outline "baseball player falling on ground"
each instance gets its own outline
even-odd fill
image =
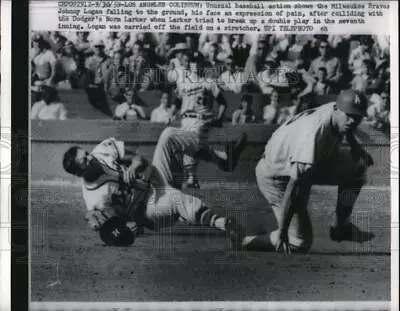
[[[233,217],[221,217],[208,208],[204,202],[193,196],[185,194],[173,186],[177,177],[183,174],[182,158],[184,154],[190,154],[208,160],[212,153],[207,147],[197,150],[198,155],[193,154],[195,141],[187,140],[182,137],[179,129],[171,128],[166,128],[161,135],[155,150],[152,165],[140,156],[125,149],[123,142],[110,138],[102,142],[90,153],[79,147],[72,147],[65,152],[63,160],[63,166],[66,172],[81,177],[83,196],[86,206],[86,218],[90,227],[99,232],[102,240],[107,244],[112,245],[123,246],[132,244],[141,227],[146,227],[151,230],[157,231],[161,228],[171,226],[179,220],[183,220],[189,224],[213,227],[227,232],[227,236],[231,239],[233,248],[238,248],[243,238],[242,230]],[[234,167],[237,162],[243,148],[238,144],[233,148],[228,149],[225,162],[233,161],[233,163],[220,163],[221,165]]]
[[[311,186],[315,184],[323,184],[338,185],[338,194],[335,215],[330,228],[330,238],[335,241],[353,240],[357,228],[349,222],[354,205],[365,180],[365,175],[367,167],[374,164],[372,158],[357,142],[352,132],[357,128],[366,112],[367,106],[367,101],[364,95],[354,90],[345,90],[340,93],[336,102],[329,103],[318,108],[307,110],[293,117],[278,128],[266,145],[264,153],[256,168],[256,175],[258,187],[272,208],[278,223],[278,229],[269,234],[245,237],[242,244],[245,249],[254,250],[278,250],[287,253],[294,251],[304,252],[309,250],[313,241],[312,225],[307,209]],[[339,148],[345,136],[350,146],[350,151]],[[372,235],[357,238],[371,239]]]
[[[220,89],[214,81],[205,78],[199,71],[201,64],[200,57],[190,56],[186,53],[183,58],[189,61],[186,65],[186,70],[180,73],[176,82],[177,86],[177,96],[180,101],[181,128],[185,134],[186,139],[195,140],[200,144],[207,144],[208,134],[212,126],[221,126],[226,108],[226,102],[222,94]],[[196,173],[197,163],[197,159],[189,155],[185,155],[183,160],[187,181],[186,186],[189,188],[199,188],[199,185]],[[212,105],[214,97],[219,106],[217,116],[213,111]],[[214,151],[218,154],[220,151]],[[247,138],[243,137],[244,141]]]

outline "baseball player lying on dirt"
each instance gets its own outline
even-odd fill
[[[307,110],[291,118],[278,128],[266,145],[264,153],[256,168],[256,176],[259,189],[273,210],[278,223],[278,229],[269,234],[250,236],[245,237],[241,246],[249,250],[275,250],[287,253],[291,251],[305,252],[309,250],[313,241],[312,225],[307,209],[311,186],[315,184],[323,184],[338,185],[338,194],[335,215],[330,228],[330,238],[335,241],[365,239],[371,239],[373,234],[354,236],[358,229],[350,223],[349,219],[360,191],[365,181],[365,174],[368,166],[373,165],[372,157],[356,142],[353,132],[358,126],[366,112],[367,106],[367,100],[363,94],[352,90],[345,90],[340,93],[336,102],[329,103],[318,108]],[[350,145],[350,151],[339,148],[344,137]]]
[[[123,142],[110,138],[97,145],[91,154],[79,147],[72,147],[65,152],[63,160],[63,166],[66,172],[81,177],[83,196],[86,206],[86,218],[90,227],[99,232],[102,240],[108,245],[125,246],[132,244],[138,232],[138,228],[145,227],[156,232],[162,228],[174,225],[178,220],[182,220],[191,225],[202,225],[216,228],[226,232],[232,243],[232,248],[238,248],[243,238],[243,231],[233,217],[221,217],[208,208],[199,198],[185,194],[176,185],[176,180],[182,180],[183,170],[183,155],[196,152],[198,157],[206,159],[212,156],[212,151],[206,146],[202,149],[194,149],[191,142],[183,139],[178,129],[170,127],[164,130],[160,137],[155,150],[152,164],[137,154],[128,152]],[[229,147],[224,160],[220,158],[220,165],[224,167],[235,167],[243,148],[240,138],[233,147]]]

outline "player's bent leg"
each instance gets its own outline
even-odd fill
[[[210,162],[214,164],[222,170],[230,172],[234,171],[241,155],[247,144],[247,134],[242,133],[238,139],[232,142],[227,143],[225,151],[220,151],[210,148],[208,144],[203,144],[199,151],[196,153],[196,157],[205,161]]]
[[[184,193],[176,189],[170,189],[169,194],[170,200],[174,213],[178,213],[181,220],[185,221],[187,224],[197,226],[204,226],[218,229],[225,232],[230,240],[234,249],[239,249],[244,236],[244,228],[238,223],[234,217],[223,217],[210,208],[198,198]]]
[[[293,215],[288,229],[289,241],[294,247],[302,250],[311,247],[313,236],[312,223],[308,211],[307,206],[311,189],[311,185],[302,185],[303,187],[301,193],[297,198],[296,203],[296,210]],[[282,219],[283,211],[281,204],[282,200],[285,193],[289,177],[275,178],[268,177],[263,160],[261,160],[256,167],[256,175],[258,187],[265,198],[269,207],[273,210],[276,220]],[[247,237],[244,242],[247,248],[259,248],[267,250],[272,247],[274,249],[274,244],[268,239],[268,235],[260,235],[255,237]]]
[[[153,176],[155,180],[160,179],[160,182],[155,182],[160,185],[172,185],[177,188],[181,188],[183,180],[183,154],[194,154],[199,148],[199,139],[192,133],[187,132],[177,128],[167,127],[160,136],[154,152],[152,164],[154,168],[154,172]]]

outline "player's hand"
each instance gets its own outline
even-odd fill
[[[123,179],[125,184],[130,185],[131,185],[135,182],[136,178],[136,167],[135,167],[131,165],[127,169],[123,174]]]
[[[132,159],[132,161],[130,165],[124,173],[123,179],[126,184],[131,185],[137,180],[142,178],[143,176],[144,170],[148,167],[148,163],[145,159],[138,155],[135,155]]]
[[[289,244],[287,231],[280,230],[278,235],[276,247],[276,251],[278,252],[282,252],[287,255],[290,255],[291,253],[290,246]]]

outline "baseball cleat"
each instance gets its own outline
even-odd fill
[[[228,143],[227,146],[227,161],[225,170],[231,172],[235,170],[237,164],[241,154],[245,148],[247,144],[247,135],[246,133],[242,133],[240,138],[233,143]]]
[[[245,236],[244,229],[236,220],[234,217],[227,217],[226,219],[225,226],[225,230],[229,239],[230,239],[231,243],[231,248],[235,250],[240,250],[242,247],[242,243]]]
[[[358,227],[353,224],[350,223],[343,226],[331,227],[330,228],[330,237],[332,241],[339,242],[339,243],[343,241],[351,241],[361,243],[372,240],[375,236],[373,233],[365,231],[360,230]]]

